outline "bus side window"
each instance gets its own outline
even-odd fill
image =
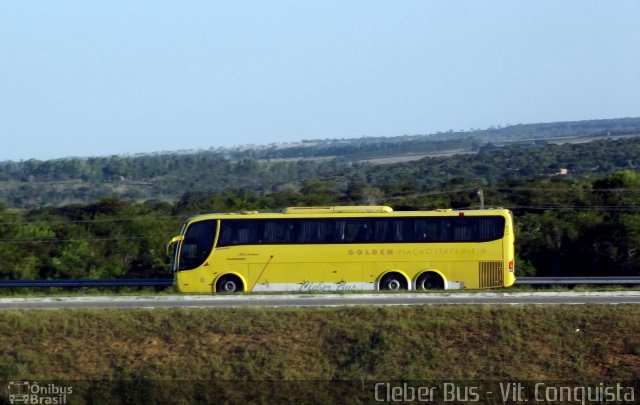
[[[355,236],[354,241],[360,243],[367,242],[371,241],[372,237],[373,230],[372,229],[372,224],[368,221],[366,221],[359,224],[358,231],[356,235]]]
[[[438,218],[439,226],[439,230],[437,236],[437,241],[443,241],[443,242],[452,240],[451,231],[452,233],[452,226],[450,218]]]
[[[223,220],[221,223],[221,227],[218,240],[217,246],[222,247],[231,245],[233,230],[231,223]]]
[[[387,242],[391,240],[389,233],[391,229],[389,220],[378,220],[374,222],[374,242]]]
[[[505,221],[503,217],[486,217],[484,218],[478,218],[478,222],[477,226],[478,230],[478,239],[482,241],[486,241],[498,239],[504,236],[504,231]]]
[[[340,241],[350,243],[365,243],[371,241],[373,232],[371,222],[366,220],[360,219],[348,219],[344,221],[344,231],[342,232]]]
[[[285,227],[283,230],[283,240],[288,243],[292,243],[295,240],[296,228],[295,224],[292,222],[287,222]]]
[[[412,219],[404,219],[400,220],[393,220],[393,241],[400,242],[408,242],[414,240],[414,227]]]
[[[295,231],[295,227],[294,222],[288,221],[286,222],[278,222],[277,227],[277,234],[278,240],[284,243],[292,243],[294,240]]]
[[[336,221],[335,224],[335,231],[334,238],[335,242],[344,242],[345,240],[346,234],[345,236],[346,222],[344,221]]]
[[[256,238],[257,234],[256,229],[256,224],[254,221],[244,220],[240,220],[235,223],[232,243],[235,245],[250,244],[256,243]]]
[[[402,222],[398,220],[394,221],[393,222],[393,240],[396,241],[403,241],[402,224]]]
[[[299,225],[296,239],[297,243],[324,243],[333,242],[333,237],[334,231],[331,222],[320,220],[306,220],[300,222]]]
[[[277,242],[276,233],[276,223],[272,221],[265,221],[261,223],[262,229],[260,233],[262,235],[258,239],[258,243],[262,243],[269,244]]]
[[[414,223],[415,239],[417,241],[434,241],[438,240],[438,226],[440,221],[429,218],[417,218]]]
[[[255,244],[257,241],[257,225],[256,221],[246,220],[224,220],[222,224],[218,242],[219,247],[248,244]]]
[[[414,222],[414,233],[416,241],[424,241],[428,240],[427,235],[426,220],[422,219],[416,219]]]
[[[472,241],[476,239],[474,226],[473,226],[476,221],[473,219],[460,218],[456,218],[452,220],[453,224],[453,241]]]

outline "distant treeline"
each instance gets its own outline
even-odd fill
[[[173,202],[188,192],[252,194],[265,195],[288,191],[304,191],[317,181],[322,181],[330,188],[346,194],[363,185],[376,188],[385,196],[427,191],[458,181],[489,185],[510,179],[534,179],[562,173],[571,178],[587,175],[600,177],[622,169],[636,169],[640,164],[640,137],[622,139],[604,139],[588,143],[553,145],[511,145],[496,149],[484,148],[476,153],[424,159],[412,162],[381,165],[363,162],[347,162],[336,160],[300,160],[272,161],[256,159],[226,159],[214,153],[159,155],[136,157],[110,157],[0,163],[0,199],[10,207],[23,208],[66,205],[72,203],[86,203],[106,197],[140,201]]]
[[[389,137],[363,137],[355,139],[343,139],[305,140],[299,145],[287,147],[275,145],[248,148],[222,149],[218,150],[223,156],[238,159],[248,158],[267,159],[281,158],[336,157],[343,160],[368,159],[383,156],[410,153],[418,154],[460,149],[473,150],[486,143],[507,141],[514,142],[570,138],[601,137],[640,134],[640,118],[625,118],[621,119],[610,119],[511,125],[461,131],[451,130],[428,135],[409,135]]]
[[[331,157],[344,161],[410,154],[426,154],[454,150],[475,150],[483,143],[479,140],[463,135],[452,139],[440,140],[427,136],[396,137],[390,138],[362,138],[355,140],[331,140],[311,142],[297,146],[261,148],[238,151],[228,151],[222,156],[238,159],[250,158],[255,159],[285,159]]]

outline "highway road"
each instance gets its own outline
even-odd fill
[[[0,298],[0,310],[67,309],[125,309],[158,308],[219,308],[242,307],[326,307],[357,306],[410,305],[558,305],[581,304],[640,304],[640,291],[614,291],[610,292],[489,292],[467,293],[389,293],[341,294],[241,295],[168,295],[146,296],[87,296],[12,298]]]

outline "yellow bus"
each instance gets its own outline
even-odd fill
[[[231,214],[209,214],[196,216],[186,221],[179,236],[172,238],[167,247],[174,245],[174,268],[177,290],[187,293],[287,292],[339,292],[369,290],[473,289],[512,286],[515,281],[514,256],[514,230],[511,212],[507,209],[412,211],[394,211],[388,206],[334,206],[330,207],[290,207],[279,213],[246,212]]]

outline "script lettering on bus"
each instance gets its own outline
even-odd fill
[[[305,281],[300,285],[299,290],[301,292],[328,292],[335,291],[339,292],[356,291],[357,288],[355,284],[351,284],[343,281],[336,283],[315,282]]]
[[[343,281],[338,283],[337,284],[336,291],[340,292],[355,291],[356,291],[357,288],[355,284],[350,284]]]

